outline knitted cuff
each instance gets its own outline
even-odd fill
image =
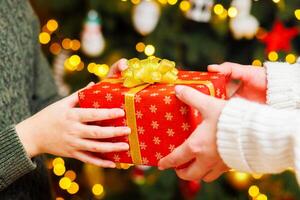
[[[244,122],[243,117],[244,113],[247,111],[247,107],[244,106],[243,102],[236,99],[230,99],[227,103],[223,110],[218,122],[217,141],[218,150],[221,157],[226,164],[228,166],[239,171],[248,172],[252,171],[249,167],[244,154],[242,145],[241,140],[241,130]]]
[[[31,171],[35,169],[36,166],[27,155],[24,148],[19,139],[14,127],[12,125],[0,132],[0,187],[0,191],[2,190],[17,179],[22,176]]]
[[[218,122],[217,139],[218,150],[221,157],[228,166],[239,171],[247,172],[268,173],[276,173],[294,166],[293,153],[293,138],[292,134],[296,132],[295,128],[299,122],[290,119],[296,119],[299,113],[283,110],[277,110],[271,107],[250,102],[242,99],[235,98],[230,100],[229,100],[222,112]]]
[[[267,103],[275,108],[282,109],[300,109],[300,64],[291,65],[287,63],[273,62],[268,62],[264,63],[265,68],[266,66],[268,84],[267,87]]]

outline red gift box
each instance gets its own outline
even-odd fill
[[[174,89],[176,84],[187,85],[203,93],[224,99],[226,98],[225,81],[225,76],[214,73],[187,71],[180,71],[178,75],[178,79],[175,84],[162,84],[158,83],[150,85],[138,86],[134,88],[127,88],[123,86],[121,79],[107,79],[79,93],[79,105],[83,108],[121,108],[125,110],[126,116],[122,118],[112,120],[108,120],[94,123],[103,126],[121,126],[128,125],[132,131],[129,137],[120,137],[108,139],[104,141],[117,142],[129,142],[130,146],[130,151],[126,152],[107,153],[99,155],[103,158],[111,160],[117,163],[131,163],[139,165],[157,166],[159,160],[171,152],[187,138],[201,121],[201,117],[198,111],[188,106],[182,102],[176,97]]]

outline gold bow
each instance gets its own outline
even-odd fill
[[[140,60],[137,58],[130,59],[127,64],[128,64],[128,68],[126,70],[122,72],[122,76],[124,79],[123,86],[130,88],[145,84],[164,83],[175,83],[178,77],[178,75],[177,77],[178,71],[175,67],[175,62],[166,59],[162,59],[152,56],[153,57],[149,57],[146,59]]]

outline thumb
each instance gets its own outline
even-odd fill
[[[94,82],[90,82],[86,87],[82,88],[79,90],[73,93],[67,97],[66,97],[61,101],[65,101],[63,102],[66,103],[68,106],[73,107],[77,105],[78,103],[79,98],[78,97],[79,93],[84,90],[96,84]]]
[[[175,87],[175,91],[177,96],[180,100],[188,105],[193,107],[197,109],[201,113],[204,118],[207,118],[209,114],[210,114],[209,109],[211,109],[215,100],[213,97],[206,95],[190,87],[180,85]]]

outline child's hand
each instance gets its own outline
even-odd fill
[[[225,101],[204,94],[192,88],[185,86],[176,86],[176,94],[178,98],[187,104],[199,110],[203,118],[203,122],[199,125],[186,141],[167,156],[161,159],[159,163],[159,169],[175,168],[177,175],[184,180],[198,180],[202,179],[207,182],[213,181],[217,178],[224,172],[228,170],[228,168],[222,160],[218,152],[216,143],[217,121],[225,105]],[[185,168],[181,169],[179,167],[189,162],[193,162]]]
[[[209,72],[218,72],[224,74],[229,77],[231,81],[228,85],[227,92],[230,96],[235,96],[243,98],[260,103],[266,103],[266,93],[267,85],[266,72],[264,68],[260,68],[251,66],[245,66],[234,63],[227,62],[220,65],[211,65],[207,68]],[[237,87],[233,80],[240,80],[240,85],[237,90],[233,88]]]
[[[121,59],[112,65],[109,72],[107,76],[108,78],[113,76],[114,75],[127,69],[128,68],[127,63],[127,59],[123,58]]]
[[[90,122],[116,118],[124,116],[124,111],[118,108],[114,109],[96,109],[76,108],[78,101],[78,94],[77,92],[47,107],[38,113],[20,123],[16,126],[16,130],[25,149],[29,156],[33,157],[39,154],[46,153],[61,156],[74,158],[95,165],[105,167],[115,167],[115,163],[93,156],[93,152],[103,153],[108,152],[124,151],[129,149],[129,145],[126,143],[119,143],[101,142],[99,139],[109,138],[119,136],[129,135],[130,131],[129,127],[103,127],[87,124]]]

